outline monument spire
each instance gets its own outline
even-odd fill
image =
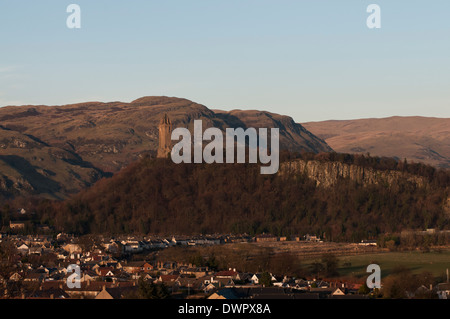
[[[161,119],[158,127],[159,131],[159,144],[157,152],[157,157],[160,158],[166,158],[170,155],[172,145],[171,140],[172,124],[167,114],[164,114],[164,115]]]

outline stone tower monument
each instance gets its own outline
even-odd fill
[[[157,157],[160,158],[167,158],[169,155],[171,151],[172,146],[171,139],[172,127],[172,123],[166,113],[163,118],[161,120],[158,127],[159,129],[159,146],[157,152]]]

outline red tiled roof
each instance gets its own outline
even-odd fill
[[[160,275],[161,281],[166,282],[174,281],[180,276],[178,275],[162,275],[161,276]]]
[[[100,275],[101,276],[105,276],[109,273],[107,272],[112,272],[113,274],[114,269],[111,267],[101,267],[97,269],[99,270],[98,271]]]
[[[234,271],[221,271],[217,273],[214,275],[217,277],[221,276],[219,277],[234,277],[238,275],[238,272]]]

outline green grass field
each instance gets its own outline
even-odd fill
[[[444,275],[447,267],[450,269],[450,250],[439,252],[430,252],[426,253],[422,252],[392,252],[368,254],[352,256],[338,256],[339,260],[339,264],[338,269],[340,276],[346,276],[363,277],[367,276],[366,269],[368,265],[373,263],[379,265],[381,269],[381,274],[383,278],[389,275],[395,267],[403,266],[409,269],[414,273],[420,273],[426,271],[431,272],[435,277]]]

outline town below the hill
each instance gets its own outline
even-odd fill
[[[273,236],[266,234],[253,237],[245,235],[236,236],[224,235],[189,237],[174,236],[167,238],[133,237],[113,238],[88,236],[78,237],[62,233],[56,236],[40,235],[36,236],[1,234],[0,253],[1,262],[0,275],[0,296],[6,299],[61,299],[129,299],[275,299],[381,298],[394,297],[391,293],[413,278],[417,281],[416,285],[409,285],[404,292],[407,298],[424,298],[447,299],[450,294],[450,284],[444,281],[440,282],[426,274],[413,275],[404,269],[397,269],[396,281],[386,280],[389,289],[369,289],[365,283],[365,278],[347,278],[334,275],[339,259],[335,256],[369,253],[384,250],[377,246],[377,241],[369,240],[351,244],[323,242],[319,237],[309,235],[290,238]],[[192,258],[188,261],[169,260],[166,253],[172,249],[176,252],[197,248],[208,249],[212,247],[237,247],[251,244],[253,248],[275,246],[281,257],[296,247],[304,256],[317,257],[322,261],[311,264],[312,270],[302,276],[292,275],[292,269],[277,273],[262,269],[254,271],[221,265],[210,256],[205,260]],[[289,263],[293,261],[279,258],[277,264]],[[256,258],[247,254],[246,259]],[[72,272],[77,267],[79,274]]]

